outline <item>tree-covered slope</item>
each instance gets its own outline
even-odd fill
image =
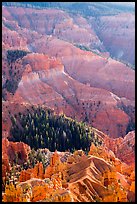
[[[36,149],[41,148],[47,148],[51,151],[56,151],[54,150],[63,151],[68,150],[73,151],[77,149],[82,149],[85,151],[89,151],[90,146],[92,141],[96,145],[101,144],[101,141],[97,138],[92,130],[92,128],[88,127],[85,123],[76,121],[66,117],[67,116],[63,115],[58,116],[53,113],[49,110],[46,111],[40,107],[39,108],[35,108],[33,112],[29,112],[28,114],[23,114],[19,113],[18,119],[15,119],[18,117],[12,117],[12,121],[13,125],[11,129],[11,133],[13,137],[13,141],[22,141],[28,144],[32,148]]]

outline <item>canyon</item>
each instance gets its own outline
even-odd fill
[[[36,202],[54,202],[58,201],[67,202],[123,202],[135,201],[135,45],[135,17],[133,8],[123,7],[100,3],[100,7],[96,2],[83,4],[83,9],[75,2],[70,2],[66,5],[62,3],[52,4],[46,8],[40,6],[38,1],[31,5],[29,1],[26,6],[24,1],[16,6],[13,1],[10,5],[3,3],[2,10],[2,176],[4,183],[5,192],[3,196],[4,202],[11,201],[15,202],[19,201]],[[11,129],[14,121],[21,131],[21,125],[19,122],[19,115],[25,116],[27,114],[34,112],[34,108],[42,107],[45,111],[49,109],[57,115],[61,115],[84,123],[91,128],[95,136],[100,139],[102,145],[91,143],[89,152],[85,152],[81,150],[76,150],[72,153],[47,150],[42,150],[52,156],[46,158],[48,162],[45,168],[40,160],[32,166],[27,167],[21,166],[26,163],[32,150],[30,146],[21,141],[12,141]],[[7,175],[13,172],[13,167],[16,162],[15,168],[19,165],[19,169],[16,186],[13,178],[13,185],[6,186],[7,179]],[[12,190],[21,194],[20,198],[10,194]],[[16,164],[17,156],[19,161]]]
[[[86,118],[87,122],[107,134],[114,138],[116,137],[123,136],[127,133],[127,128],[132,120],[134,124],[134,113],[135,87],[134,70],[131,69],[126,65],[107,56],[100,56],[91,51],[84,51],[70,43],[58,38],[56,35],[49,35],[48,31],[41,31],[38,27],[34,27],[36,21],[35,16],[37,16],[37,25],[42,26],[39,20],[43,22],[39,15],[49,19],[50,18],[55,20],[58,16],[60,23],[69,16],[62,11],[52,10],[44,10],[42,14],[38,10],[20,8],[16,14],[18,16],[13,15],[15,8],[6,8],[3,9],[3,31],[3,41],[4,45],[3,54],[4,61],[3,72],[3,86],[5,85],[7,78],[12,84],[16,83],[15,92],[13,97],[4,87],[4,97],[12,98],[12,102],[21,102],[39,104],[44,104],[58,112],[62,111],[67,115],[73,117],[75,116],[78,120],[83,120]],[[31,52],[21,59],[19,59],[10,65],[13,67],[11,77],[8,73],[9,66],[6,66],[6,50],[10,48],[7,40],[7,36],[9,40],[9,34],[12,38],[10,47],[11,46],[17,49],[25,50],[27,52]],[[24,12],[28,12],[24,15],[30,15],[30,18],[35,22],[29,24],[25,21],[29,19],[23,18]],[[105,127],[102,127],[102,116],[104,119]],[[31,27],[29,34],[27,25]],[[131,112],[125,110],[125,106],[127,110],[131,109]],[[51,28],[53,26],[51,22],[50,24]],[[10,30],[8,27],[14,27]],[[17,39],[19,39],[19,43],[18,45]]]

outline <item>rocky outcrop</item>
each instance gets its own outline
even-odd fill
[[[111,139],[110,137],[108,140],[108,137],[105,141],[106,146],[113,151],[120,160],[128,164],[129,165],[134,165],[135,159],[135,132],[133,131],[131,132],[130,132],[123,138]]]
[[[52,178],[57,177],[54,175],[60,172],[63,172],[63,169],[65,169],[65,164],[60,161],[61,154],[60,156],[57,152],[56,150],[55,152],[52,156],[50,160],[50,164],[45,170],[42,163],[40,162],[37,163],[34,168],[30,168],[26,170],[21,171],[20,178],[19,176],[19,181],[22,182],[26,181],[32,178],[37,178],[41,179],[48,178]]]
[[[88,157],[82,150],[75,151],[74,154],[70,154],[65,162],[62,162],[61,159],[64,154],[56,151],[52,156],[50,161],[50,165],[43,172],[43,167],[42,163],[37,163],[34,168],[21,171],[20,178],[20,183],[17,185],[24,189],[25,194],[24,195],[28,196],[30,201],[66,201],[83,202],[81,201],[90,202],[100,201],[103,202],[113,202],[124,201],[126,202],[130,200],[134,200],[135,187],[134,189],[135,173],[133,167],[121,162],[118,158],[116,158],[115,154],[104,146],[96,147],[92,143]]]
[[[107,150],[107,154],[108,154],[108,150],[111,150],[116,156],[118,158],[123,162],[127,164],[127,165],[131,165],[134,169],[135,163],[135,131],[132,131],[130,132],[122,138],[123,137],[115,138],[110,138],[109,136],[98,130],[93,128],[94,131],[97,136],[102,140],[103,146],[104,149]]]
[[[44,177],[44,168],[42,163],[41,162],[39,163],[38,161],[37,166],[36,164],[34,168],[21,171],[20,178],[19,176],[19,181],[22,182],[26,181],[32,178],[36,178],[43,179]]]
[[[49,56],[47,55],[35,53],[31,53],[33,54],[29,54],[23,58],[22,64],[26,67],[26,65],[28,70],[30,67],[30,71],[29,69],[28,73],[31,72],[48,71],[48,70],[57,69],[57,71],[64,71],[64,68],[60,60],[55,58],[56,57],[49,58]]]
[[[129,201],[128,195],[133,195],[130,197],[133,202],[134,198],[134,181],[133,183],[134,177],[134,170],[133,166],[130,166],[122,162],[117,158],[116,158],[115,154],[106,147],[103,146],[97,147],[92,143],[89,154],[90,156],[80,157],[78,162],[73,156],[73,162],[69,163],[68,159],[67,171],[69,180],[69,189],[73,196],[74,200],[78,202],[83,201],[87,202],[92,201],[108,202]]]
[[[125,189],[124,188],[123,195],[119,196],[122,191],[120,191],[120,186],[118,183],[118,181],[116,173],[113,167],[106,162],[104,160],[94,156],[90,156],[83,160],[81,158],[81,161],[68,167],[69,181],[69,188],[74,198],[74,201],[80,202],[84,201],[86,202],[103,201],[101,202],[110,201],[116,201],[114,202],[121,201],[127,201],[127,197]],[[112,189],[112,185],[115,190],[113,192]],[[117,191],[120,194],[116,196]]]
[[[67,180],[68,188],[75,202],[76,201],[101,201],[105,202],[112,201],[118,202],[119,201],[128,201],[127,195],[134,191],[134,168],[122,162],[117,158],[113,152],[106,148],[101,146],[100,147],[96,147],[92,144],[89,154],[90,156],[86,156],[82,150],[75,151],[74,154],[69,156],[65,165],[64,164],[65,169],[61,168],[61,163],[59,159],[59,154],[56,152],[53,156],[49,167],[55,170],[50,172],[58,173],[58,171],[64,175],[65,183]],[[54,168],[58,166],[58,169]],[[132,196],[132,200],[135,198]]]
[[[117,157],[121,159],[121,161],[122,161],[128,164],[134,164],[135,162],[135,132],[133,131],[131,132],[129,132],[118,145],[117,148],[117,154],[116,152]]]
[[[26,160],[27,162],[29,151],[30,153],[30,147],[26,144],[25,144],[22,142],[10,142],[6,139],[2,139],[2,177],[6,177],[6,173],[10,172],[11,168],[11,164],[12,166],[13,162],[16,163],[21,164],[25,162]]]
[[[59,180],[59,177],[58,179],[56,178],[55,180],[55,178],[51,180],[49,179],[42,180],[37,178],[32,178],[28,180],[24,182],[21,182],[21,183],[17,185],[22,188],[25,193],[24,192],[24,196],[28,196],[28,197],[27,201],[34,202],[60,202],[58,201],[67,202],[72,202],[73,200],[73,198],[69,190],[66,189],[61,186],[54,185],[57,184],[57,180]]]
[[[19,163],[20,164],[25,162],[26,160],[27,162],[29,151],[30,153],[30,147],[26,144],[22,142],[11,142],[6,139],[2,139],[2,150],[3,158],[4,160],[4,156],[5,154],[7,158],[8,157],[9,162],[13,163],[17,158],[17,163]]]
[[[73,199],[70,193],[66,187],[64,178],[63,178],[65,167],[66,165],[61,162],[60,159],[60,155],[56,152],[52,155],[51,159],[50,164],[44,171],[42,163],[37,163],[34,168],[21,171],[20,177],[19,180],[22,183],[18,184],[24,188],[29,184],[31,185],[32,193],[32,197],[29,199],[34,202],[39,201],[51,201],[55,202],[60,200],[61,201],[65,202],[70,201],[74,200]],[[43,194],[40,193],[44,192],[43,193]]]

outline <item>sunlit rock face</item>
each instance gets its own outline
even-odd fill
[[[30,147],[26,144],[22,142],[10,142],[6,139],[2,139],[2,177],[5,177],[7,172],[9,172],[11,169],[11,164],[15,163],[15,162],[18,157],[18,161],[17,161],[19,164],[23,164],[26,160],[27,162],[29,151],[30,153]]]
[[[2,139],[2,146],[3,158],[5,154],[6,155],[11,163],[14,161],[15,163],[16,154],[18,154],[18,162],[21,163],[25,163],[23,162],[27,161],[29,152],[30,152],[30,147],[26,144],[22,142],[11,142],[6,139]]]
[[[121,138],[112,139],[107,137],[105,137],[105,141],[104,142],[107,147],[112,150],[119,159],[129,165],[133,165],[134,167],[135,161],[135,132],[133,131],[131,132],[130,132],[123,138],[119,137]]]
[[[130,115],[129,115],[119,108],[119,104],[121,103],[121,99],[116,95],[108,91],[101,88],[97,88],[89,86],[80,82],[69,76],[68,72],[65,72],[64,67],[60,60],[43,54],[29,54],[21,60],[20,68],[22,66],[22,73],[21,78],[18,82],[18,86],[11,98],[14,103],[23,103],[39,104],[43,105],[44,104],[48,107],[55,110],[56,113],[64,112],[67,116],[74,117],[76,116],[78,120],[85,120],[90,124],[95,127],[101,130],[112,137],[116,137],[125,136],[126,132],[130,119]],[[103,125],[105,122],[105,126]]]
[[[29,189],[25,192],[29,194],[29,201],[59,201],[60,200],[65,202],[68,201],[83,202],[81,201],[90,202],[100,201],[103,202],[116,202],[120,201],[121,202],[125,201],[126,202],[130,200],[134,201],[135,193],[135,173],[133,165],[128,165],[117,158],[115,154],[105,146],[103,145],[96,147],[92,142],[88,156],[82,150],[78,150],[73,153],[69,154],[61,152],[55,151],[52,155],[50,159],[50,164],[44,169],[41,162],[36,164],[34,168],[30,168],[26,170],[22,170],[20,174],[19,181],[18,185],[24,189]],[[63,157],[67,154],[67,159],[63,161]],[[27,187],[29,184],[30,188]],[[43,192],[42,194],[39,192]],[[52,196],[54,199],[52,200]]]
[[[92,144],[89,154],[92,156],[87,156],[78,151],[69,157],[68,156],[67,165],[66,177],[70,191],[73,196],[74,201],[78,202],[85,201],[85,202],[92,201],[112,202],[113,201],[117,202],[120,201],[128,201],[128,194],[129,190],[132,195],[131,191],[133,184],[129,184],[129,180],[134,177],[134,169],[123,163],[118,159],[116,157],[114,153],[108,149],[103,147],[96,147]],[[121,167],[121,170],[117,165],[118,160]],[[131,198],[134,199],[134,196]]]

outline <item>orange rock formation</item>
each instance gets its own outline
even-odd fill
[[[10,167],[11,167],[10,163],[13,163],[13,160],[15,163],[16,155],[18,155],[18,163],[20,163],[20,164],[25,162],[26,160],[27,162],[29,151],[30,153],[30,147],[26,144],[22,142],[10,142],[6,139],[2,139],[2,175],[3,177],[7,174],[5,173],[10,171]]]
[[[60,159],[60,153],[56,151],[51,158],[50,164],[44,172],[42,163],[37,163],[34,168],[22,171],[19,178],[20,182],[19,185],[23,186],[31,183],[31,191],[33,196],[28,197],[32,201],[37,201],[41,200],[46,201],[65,201],[69,200],[79,202],[83,201],[88,202],[100,201],[103,202],[126,202],[130,200],[134,201],[135,189],[135,173],[133,167],[121,162],[115,155],[113,152],[102,146],[98,147],[92,144],[88,156],[86,156],[82,150],[75,151],[72,155],[69,156],[66,162],[62,163]],[[36,183],[41,184],[37,186]],[[43,189],[47,189],[46,191]]]

